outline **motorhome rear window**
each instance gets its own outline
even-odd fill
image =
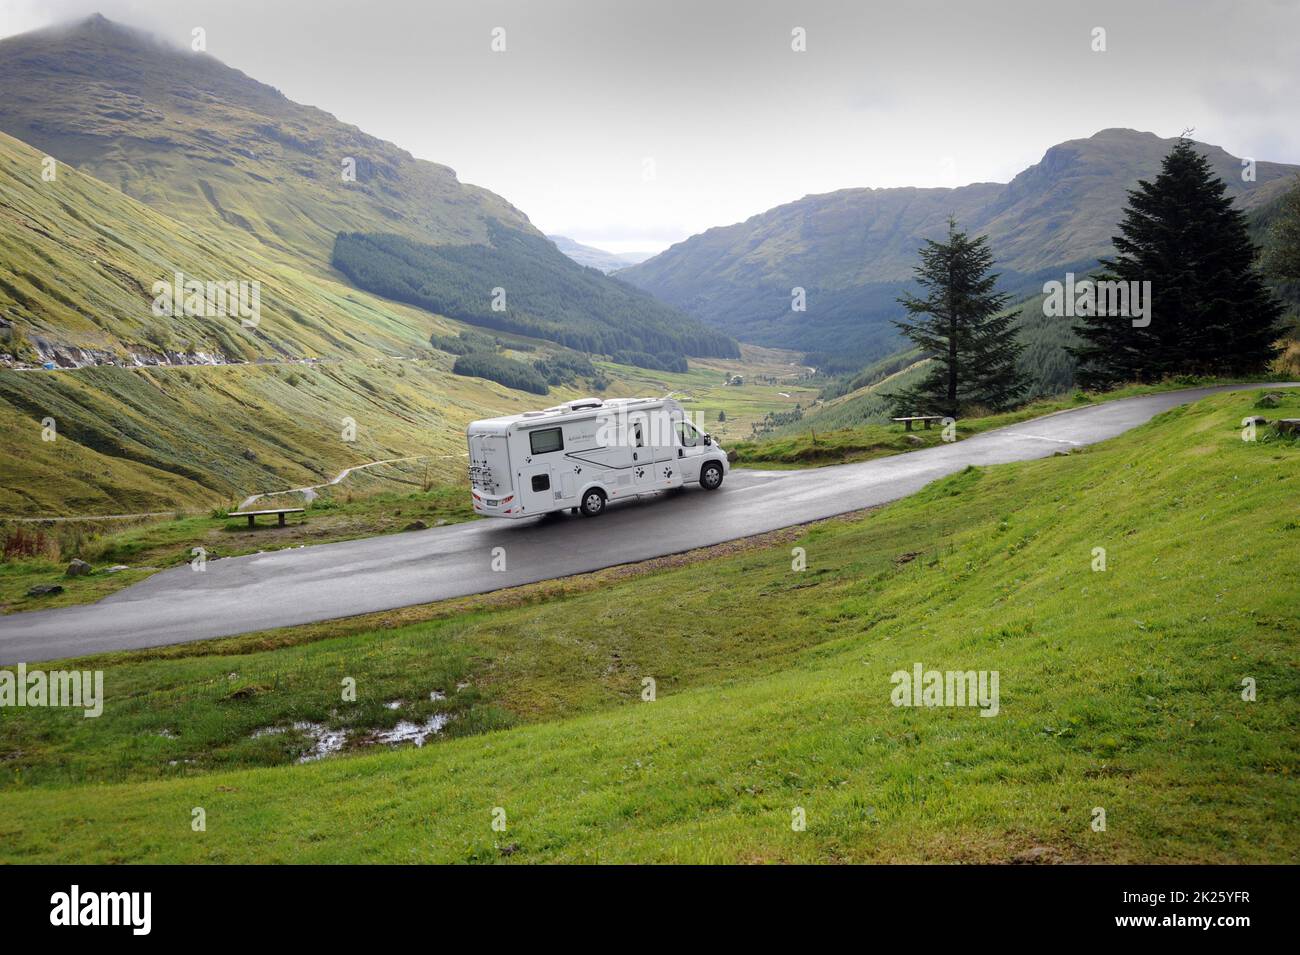
[[[563,450],[563,443],[562,428],[543,429],[530,432],[530,443],[531,451],[534,455]]]

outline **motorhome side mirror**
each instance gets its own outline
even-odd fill
[[[704,445],[710,445],[713,443],[711,434],[707,433],[703,436]]]

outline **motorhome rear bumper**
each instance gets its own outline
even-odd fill
[[[495,498],[474,489],[472,493],[472,503],[474,512],[482,516],[510,518],[518,518],[528,516],[521,512],[521,506],[513,494],[503,498]]]

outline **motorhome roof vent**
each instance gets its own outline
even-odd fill
[[[578,399],[568,402],[564,407],[572,411],[601,407],[604,402],[599,398],[586,398]]]

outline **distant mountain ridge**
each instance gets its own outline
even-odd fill
[[[802,198],[729,226],[711,229],[675,245],[651,259],[620,272],[620,277],[743,341],[833,355],[849,352],[866,361],[890,351],[899,343],[888,320],[899,315],[895,297],[910,286],[917,250],[925,239],[942,236],[950,213],[965,231],[989,235],[1005,290],[1027,294],[1066,271],[1085,272],[1107,253],[1130,188],[1155,174],[1174,140],[1128,129],[1105,129],[1088,138],[1068,141],[1049,148],[1042,159],[1006,184],[978,183],[956,188],[848,189]],[[1246,211],[1259,208],[1281,195],[1300,166],[1256,162],[1254,182],[1242,181],[1242,161],[1216,146],[1201,145],[1232,195]],[[806,289],[807,312],[791,311],[791,288]]]
[[[579,264],[609,273],[640,263],[652,257],[653,253],[614,253],[595,247],[580,243],[568,237],[559,235],[546,235],[560,251]]]
[[[458,247],[454,296],[421,299],[420,306],[434,312],[467,296],[487,304],[498,287],[515,290],[513,305],[529,311],[533,325],[605,322],[597,307],[615,303],[635,348],[651,352],[650,343],[637,340],[641,326],[653,328],[682,349],[675,354],[737,355],[735,342],[682,313],[623,284],[590,274],[557,251],[515,206],[488,190],[460,182],[449,167],[419,159],[318,109],[298,104],[207,54],[171,45],[96,15],[81,21],[0,40],[0,130],[110,185],[178,222],[229,237],[275,262],[338,280],[332,261],[339,234],[397,236],[430,249]],[[503,262],[494,237],[505,237],[519,254],[509,259],[516,272],[504,274],[487,266]],[[134,276],[147,288],[168,271]],[[545,290],[545,296],[526,302],[527,289]]]

